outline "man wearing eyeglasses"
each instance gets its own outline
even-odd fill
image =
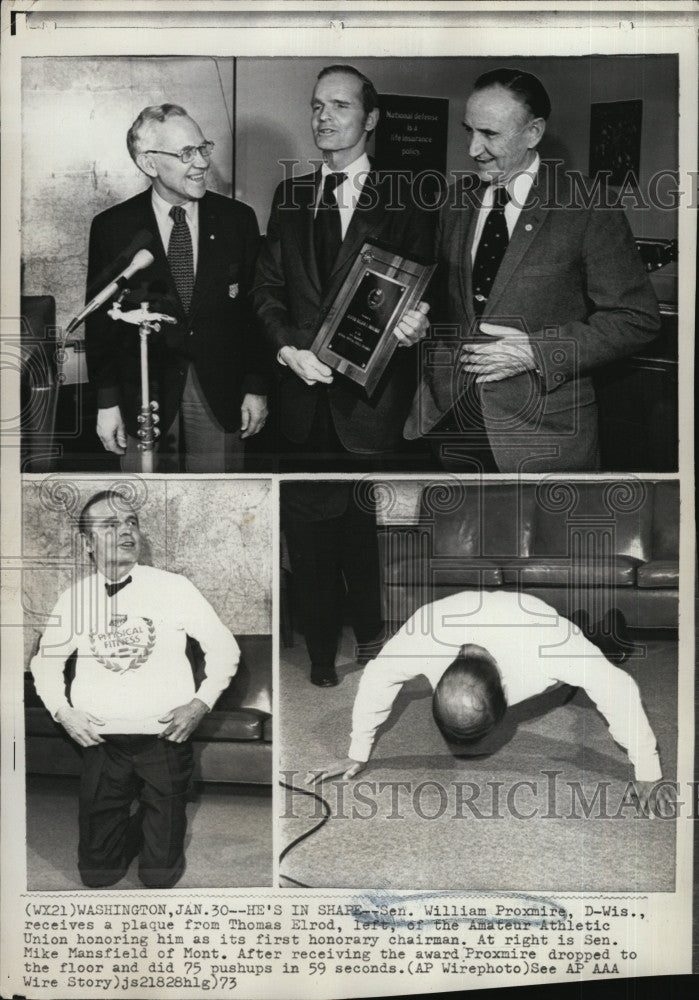
[[[243,440],[258,432],[266,422],[266,384],[254,334],[254,321],[247,302],[260,236],[254,212],[248,206],[206,190],[214,143],[205,139],[197,123],[179,105],[167,104],[143,108],[127,134],[127,148],[136,165],[151,181],[150,189],[95,216],[91,228],[88,267],[88,296],[103,287],[128,264],[135,251],[146,246],[154,256],[153,263],[130,280],[134,305],[147,300],[151,309],[171,315],[177,322],[149,336],[150,399],[157,402],[160,435],[156,442],[157,472],[235,472],[243,469]],[[139,421],[141,395],[138,327],[110,319],[108,302],[86,321],[86,350],[89,378],[97,393],[97,434],[106,450],[120,455],[123,471],[140,470]]]

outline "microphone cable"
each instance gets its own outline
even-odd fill
[[[291,791],[314,799],[321,804],[323,815],[315,825],[297,837],[284,847],[279,856],[280,865],[290,852],[302,842],[320,830],[332,816],[332,810],[327,800],[317,792],[295,786],[289,783],[280,780],[278,783],[280,787],[285,788]],[[301,888],[311,888],[313,887],[284,874],[280,870],[279,877]]]

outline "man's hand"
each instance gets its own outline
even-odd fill
[[[98,409],[96,429],[97,434],[104,448],[117,454],[125,454],[127,443],[126,432],[119,405],[110,407]]]
[[[97,717],[67,705],[58,710],[55,717],[71,738],[81,746],[86,747],[105,742],[94,727],[104,725],[104,721]]]
[[[645,816],[656,816],[672,818],[675,814],[676,792],[675,786],[668,782],[648,782],[636,780],[634,784],[633,796],[637,802]]]
[[[287,345],[279,353],[279,358],[300,378],[308,385],[313,385],[318,382],[329,384],[333,382],[333,370],[323,363],[312,351],[300,349]]]
[[[537,367],[532,347],[528,336],[520,330],[515,328],[485,322],[480,324],[481,332],[493,337],[489,342],[469,342],[464,345],[461,360],[464,370],[474,374],[478,383],[495,381],[514,376]]]
[[[430,307],[426,301],[420,301],[416,309],[408,310],[403,316],[392,332],[398,340],[400,346],[410,347],[426,337],[429,327],[428,314]]]
[[[268,414],[267,397],[263,395],[257,395],[248,393],[244,397],[241,406],[241,438],[244,439],[252,436],[256,434],[264,427]]]
[[[164,738],[176,742],[181,743],[188,739],[209,709],[203,701],[195,697],[189,703],[176,707],[157,721],[168,724],[165,729],[159,734],[159,738]]]
[[[367,763],[355,761],[349,758],[335,762],[325,769],[309,772],[309,776],[306,781],[306,784],[317,784],[335,777],[341,776],[345,779],[349,779],[353,778],[361,772],[365,767]]]

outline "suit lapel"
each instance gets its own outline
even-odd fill
[[[142,207],[144,226],[152,232],[153,238],[150,248],[154,256],[154,261],[150,269],[151,281],[157,285],[164,285],[167,290],[167,296],[177,307],[177,318],[182,321],[185,317],[171,273],[166,254],[166,250],[163,246],[158,225],[153,208],[151,188],[144,192],[144,199]]]
[[[315,199],[320,176],[320,169],[315,173],[315,182],[313,186],[307,182],[295,186],[293,197],[299,207],[299,211],[292,211],[288,213],[292,226],[294,235],[299,245],[299,258],[317,292],[320,293],[320,280],[316,265],[313,238],[313,230]]]
[[[472,248],[481,201],[483,188],[474,193],[473,200],[469,199],[468,209],[459,214],[459,223],[455,232],[455,239],[458,245],[454,249],[457,255],[454,259],[460,260],[463,264],[459,270],[460,288],[465,312],[470,322],[476,318],[473,306],[472,275]]]
[[[199,203],[197,270],[189,313],[189,319],[191,320],[205,298],[208,287],[214,276],[213,264],[217,251],[217,219],[207,192]]]
[[[340,248],[339,252],[331,272],[329,285],[332,281],[332,277],[356,256],[363,243],[369,235],[375,232],[385,213],[381,189],[376,173],[372,171],[367,177]]]
[[[544,185],[540,183],[541,167],[536,180],[531,188],[526,202],[519,215],[506,252],[493,284],[490,295],[483,314],[483,319],[491,314],[506,291],[514,273],[529,250],[540,229],[547,217],[548,209],[543,205],[548,201],[544,197]]]

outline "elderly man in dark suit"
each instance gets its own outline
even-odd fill
[[[253,318],[248,301],[260,235],[252,209],[205,189],[213,147],[187,112],[175,104],[145,107],[128,131],[127,146],[136,165],[153,182],[150,189],[95,216],[90,233],[88,288],[97,291],[119,272],[117,265],[141,246],[150,249],[155,261],[132,280],[136,301],[147,300],[158,310],[173,316],[178,322],[149,337],[151,396],[159,404],[160,430],[157,471],[210,472],[240,471],[243,466],[243,439],[258,432],[266,420],[266,383],[253,330]],[[108,318],[107,304],[87,318],[86,347],[89,378],[98,393],[97,433],[106,450],[122,455],[122,466],[127,472],[139,469],[138,428],[140,385],[138,328]]]
[[[436,319],[435,340],[425,345],[421,383],[405,432],[407,438],[430,437],[443,467],[475,471],[528,472],[594,470],[599,466],[597,410],[590,370],[629,354],[658,334],[659,318],[657,302],[637,252],[622,208],[604,205],[605,194],[585,179],[562,174],[555,165],[540,162],[536,148],[543,135],[551,107],[545,88],[535,76],[515,69],[497,69],[480,76],[467,103],[464,122],[480,182],[468,174],[453,185],[441,215],[437,238]]]
[[[415,350],[396,351],[383,379],[370,399],[330,369],[310,349],[319,326],[348,274],[365,239],[380,240],[400,254],[430,257],[432,246],[430,216],[398,201],[392,179],[374,171],[364,148],[379,118],[377,93],[372,83],[352,66],[338,65],[325,68],[318,76],[311,103],[313,135],[325,161],[318,172],[284,180],[276,190],[255,280],[254,304],[266,338],[276,358],[279,377],[280,427],[289,444],[288,469],[335,471],[387,468],[397,450],[406,450],[401,434],[417,381],[417,360]],[[427,333],[426,303],[406,313],[394,331],[401,347],[410,348]]]

